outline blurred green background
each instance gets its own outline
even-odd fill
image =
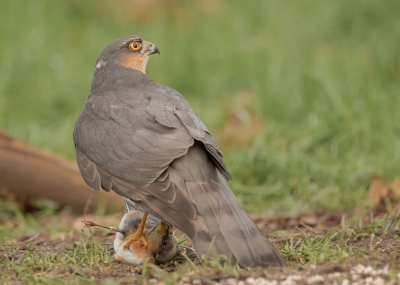
[[[400,144],[400,1],[374,1],[370,0],[342,1],[271,1],[213,0],[201,1],[133,0],[127,1],[79,0],[2,0],[0,4],[0,129],[37,147],[44,148],[74,160],[72,132],[75,121],[89,93],[95,61],[106,44],[121,36],[139,34],[153,42],[161,49],[161,56],[151,57],[146,73],[156,81],[171,86],[185,96],[212,132],[225,154],[225,160],[233,175],[232,189],[249,211],[267,214],[287,215],[324,208],[332,209],[368,204],[369,176],[376,173],[389,181],[399,176]]]

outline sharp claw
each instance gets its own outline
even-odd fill
[[[123,245],[123,249],[124,251],[128,250],[130,246],[131,246],[133,242],[137,242],[138,241],[147,248],[148,246],[148,242],[145,237],[144,235],[138,237],[134,234],[130,236],[128,236],[125,240],[125,244]]]

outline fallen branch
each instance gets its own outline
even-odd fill
[[[119,209],[123,208],[122,198],[114,192],[94,191],[87,186],[81,176],[76,163],[67,160],[45,151],[33,148],[26,144],[4,133],[0,132],[0,188],[5,189],[13,194],[33,198],[44,198],[53,200],[72,207],[79,211],[83,211],[86,204],[88,212],[96,209],[99,204],[103,205],[108,209],[112,208]]]

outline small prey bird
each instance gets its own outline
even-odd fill
[[[160,221],[156,218],[152,216],[146,218],[147,215],[140,211],[136,210],[129,210],[123,217],[120,223],[119,228],[102,226],[89,221],[82,221],[86,227],[90,227],[97,226],[105,228],[117,233],[114,242],[114,252],[115,250],[114,260],[120,262],[125,262],[136,265],[141,264],[144,262],[159,264],[167,263],[176,257],[185,254],[191,258],[195,258],[196,254],[194,250],[188,247],[179,245],[173,236],[173,227],[164,222]]]

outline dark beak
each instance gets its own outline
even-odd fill
[[[159,55],[160,53],[160,52],[157,46],[153,44],[151,44],[150,48],[148,50],[150,55],[158,53]]]

